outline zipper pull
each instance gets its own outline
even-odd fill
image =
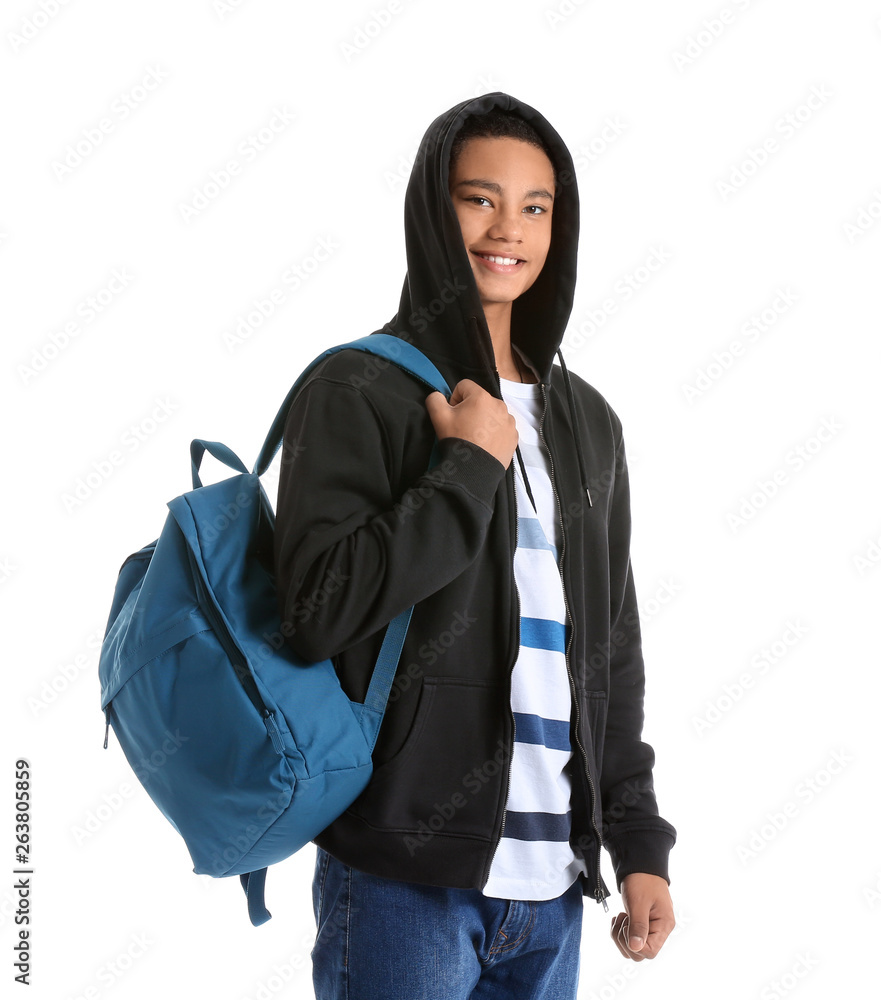
[[[596,893],[599,902],[601,902],[605,912],[608,913],[609,909],[608,905],[606,901],[606,897],[602,895],[602,889],[597,888]]]
[[[274,750],[280,755],[283,755],[285,747],[283,737],[278,728],[275,719],[274,713],[270,711],[267,707],[264,711],[264,722],[268,733],[272,742]]]
[[[103,747],[106,750],[108,747],[108,740],[110,724],[109,717],[109,704],[105,711],[106,724],[105,727],[105,733]]]

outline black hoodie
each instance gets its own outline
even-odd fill
[[[389,878],[458,888],[483,888],[502,831],[514,735],[509,682],[519,643],[518,597],[513,575],[516,523],[513,470],[476,444],[454,437],[440,441],[440,465],[426,473],[435,436],[424,402],[429,389],[397,367],[348,349],[321,361],[296,399],[287,419],[278,494],[275,551],[280,608],[294,650],[312,661],[332,656],[345,692],[362,701],[387,623],[411,605],[415,607],[375,752],[373,780],[356,802],[315,840],[317,844],[351,867]],[[644,678],[638,615],[629,555],[630,523],[628,478],[620,420],[597,390],[565,368],[560,347],[574,296],[579,218],[578,194],[573,161],[560,136],[535,109],[502,92],[464,101],[435,119],[418,149],[405,200],[407,271],[397,314],[378,331],[410,341],[432,360],[452,388],[466,377],[501,399],[490,334],[448,187],[451,141],[467,117],[496,107],[517,113],[533,125],[549,148],[558,175],[549,254],[535,283],[512,304],[511,338],[540,374],[544,407],[541,429],[549,450],[564,531],[561,564],[571,628],[567,658],[573,691],[572,847],[588,864],[584,892],[603,902],[608,893],[598,869],[601,843],[611,855],[618,885],[632,871],[667,876],[667,859],[676,832],[658,813],[652,780],[653,750],[642,741]]]

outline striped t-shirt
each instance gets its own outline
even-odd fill
[[[540,384],[501,380],[502,397],[516,421],[520,451],[536,508],[528,496],[516,452],[513,458],[517,512],[517,546],[514,557],[514,574],[520,602],[520,648],[512,673],[511,705],[516,723],[504,828],[483,893],[488,896],[511,899],[547,900],[559,897],[585,868],[569,846],[571,781],[565,768],[571,758],[570,731],[572,700],[565,657],[567,620],[558,560],[561,532],[556,500],[551,485],[549,458],[538,432],[542,403]]]

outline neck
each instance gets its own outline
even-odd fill
[[[484,303],[484,311],[489,329],[497,370],[500,376],[510,381],[532,383],[536,381],[534,374],[523,362],[512,349],[510,335],[512,303]]]

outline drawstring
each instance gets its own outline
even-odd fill
[[[590,508],[593,504],[587,480],[582,441],[579,429],[578,415],[570,377],[560,350],[556,352],[560,360],[563,373],[575,441],[582,487]],[[518,443],[516,451],[521,471],[524,486],[534,509],[537,510]]]
[[[593,506],[588,484],[583,453],[583,446],[580,432],[577,408],[569,374],[561,351],[558,347],[556,352],[563,372],[571,419],[574,434],[582,488],[588,502],[589,508]],[[487,354],[487,349],[483,339],[479,334],[479,325],[476,317],[470,317],[470,324],[472,329],[474,341],[483,352],[489,369],[494,370],[494,359],[491,354]],[[518,443],[516,451],[525,487],[530,500],[535,509],[536,504],[531,490]]]
[[[558,347],[557,353],[564,376],[570,411],[576,443],[576,449],[577,453],[582,486],[590,508],[593,504],[588,485],[583,454],[583,449],[574,394],[571,385],[571,380],[560,349]]]
[[[535,500],[532,493],[530,484],[527,476],[522,457],[519,444],[517,444],[516,450],[522,477],[522,481],[525,487],[528,496],[537,515],[537,508]]]

